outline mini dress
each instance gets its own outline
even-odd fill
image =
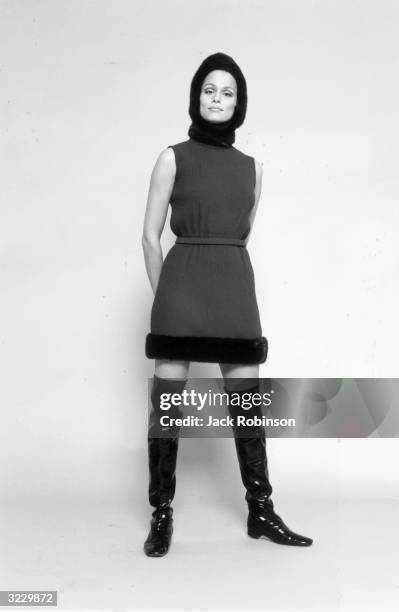
[[[245,242],[250,230],[249,215],[255,203],[256,170],[254,158],[233,147],[224,147],[190,139],[170,146],[175,151],[176,173],[170,201],[171,209],[170,226],[177,239],[164,259],[158,284],[151,309],[150,328],[145,341],[145,353],[148,358],[205,362],[252,364],[266,362],[268,343],[262,332],[256,294],[254,273]]]

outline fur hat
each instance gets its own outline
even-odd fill
[[[240,68],[233,58],[221,52],[218,52],[207,57],[201,64],[194,75],[191,83],[189,112],[192,122],[187,134],[192,138],[220,146],[229,147],[235,142],[235,129],[243,123],[246,115],[247,105],[247,88],[245,78]],[[214,70],[224,70],[230,73],[235,78],[237,85],[237,104],[233,115],[229,120],[218,123],[211,122],[203,118],[200,113],[200,97],[202,85],[207,75]]]

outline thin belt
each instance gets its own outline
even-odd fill
[[[175,244],[207,244],[228,245],[232,245],[236,246],[245,247],[246,240],[242,239],[223,237],[211,237],[183,236],[179,236],[176,240]]]

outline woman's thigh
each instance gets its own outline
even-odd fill
[[[161,378],[170,378],[181,379],[188,378],[190,367],[190,362],[188,361],[171,360],[163,359],[155,359],[155,374]],[[219,363],[219,365],[223,378],[259,378],[259,364],[235,364]]]
[[[189,371],[190,367],[190,362],[188,361],[171,360],[163,359],[155,359],[155,375],[161,378],[180,379],[184,379],[188,378]]]

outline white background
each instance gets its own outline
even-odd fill
[[[141,238],[150,174],[161,149],[187,139],[190,78],[206,55],[219,51],[232,55],[246,75],[249,101],[246,122],[236,131],[236,147],[263,163],[263,192],[249,245],[263,330],[271,349],[259,375],[267,377],[396,377],[398,337],[398,133],[399,7],[396,2],[355,0],[204,1],[4,0],[0,1],[1,258],[1,441],[0,456],[4,569],[0,589],[59,589],[59,607],[146,609],[393,609],[399,605],[396,574],[398,534],[392,517],[398,509],[397,440],[269,440],[269,458],[276,509],[293,529],[315,538],[312,548],[298,551],[245,537],[245,504],[232,440],[181,440],[173,549],[165,560],[146,559],[141,550],[148,526],[146,434],[148,378],[153,374],[153,362],[143,355],[153,296],[144,265]],[[217,364],[191,364],[190,377],[220,376]],[[162,241],[165,255],[174,241],[168,217]]]

